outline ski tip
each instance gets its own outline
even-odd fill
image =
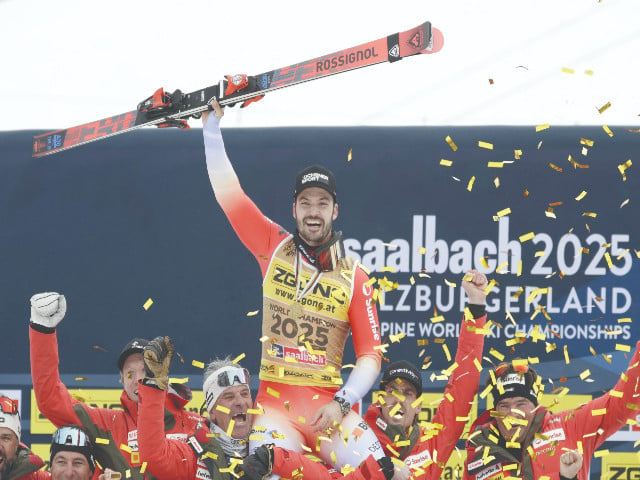
[[[443,48],[444,44],[444,38],[442,33],[439,29],[432,27],[431,33],[432,37],[431,47],[425,50],[424,52],[429,54],[438,52]]]

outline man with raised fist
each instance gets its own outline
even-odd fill
[[[67,305],[65,297],[55,292],[34,294],[31,299],[30,342],[31,370],[36,400],[41,413],[57,427],[69,424],[78,424],[83,426],[95,448],[94,455],[100,465],[122,474],[134,480],[141,480],[147,475],[140,472],[143,461],[138,452],[138,381],[145,377],[145,367],[142,354],[149,341],[135,338],[128,342],[116,360],[123,391],[120,399],[122,410],[91,407],[72,397],[60,378],[58,367],[59,361],[57,335],[58,326],[65,316]],[[168,414],[161,417],[164,421],[163,432],[173,438],[187,439],[187,434],[193,431],[200,417],[182,409],[191,398],[191,392],[186,386],[170,384],[164,408]],[[94,442],[98,437],[102,442]],[[127,449],[120,449],[121,444]]]

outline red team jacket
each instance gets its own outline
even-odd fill
[[[467,443],[467,460],[464,480],[486,480],[504,478],[511,476],[521,476],[526,480],[537,479],[545,475],[552,480],[559,480],[559,457],[566,449],[579,450],[583,453],[583,465],[578,474],[578,480],[588,480],[590,463],[594,452],[610,436],[626,424],[627,419],[635,418],[638,414],[640,402],[640,388],[638,384],[640,377],[640,342],[638,342],[633,356],[625,373],[620,378],[614,388],[605,394],[571,410],[557,413],[551,413],[543,407],[533,420],[537,425],[523,442],[524,448],[523,458],[514,461],[512,455],[499,445],[483,440],[489,436],[479,435],[477,445],[471,441],[477,439],[473,435]],[[487,433],[489,428],[496,422],[489,418],[489,412],[485,412],[476,422],[476,431]],[[515,470],[504,469],[509,465],[522,465],[521,475]],[[488,446],[490,450],[487,456],[483,455],[483,446]],[[483,463],[483,458],[496,457],[492,462]]]
[[[59,378],[58,363],[59,365],[57,337],[56,333],[42,333],[30,328],[31,373],[38,407],[44,416],[57,427],[69,424],[83,424],[74,410],[74,406],[83,404],[73,398]],[[92,423],[99,428],[110,432],[117,447],[124,445],[126,449],[121,449],[121,453],[132,467],[140,467],[144,459],[139,459],[137,422],[138,418],[138,404],[130,400],[124,390],[120,399],[123,410],[116,410],[85,406]],[[194,431],[200,417],[182,409],[190,399],[174,395],[168,395],[165,405],[165,415],[171,415],[173,419],[169,419],[168,424],[173,424],[172,428],[165,430],[165,436],[184,440]],[[111,466],[101,461],[104,467]]]
[[[454,362],[458,365],[454,370],[445,389],[444,395],[431,422],[443,427],[430,430],[417,423],[413,424],[420,429],[420,436],[417,442],[409,452],[403,452],[404,447],[396,445],[385,433],[386,424],[380,416],[380,408],[378,404],[371,404],[364,418],[382,444],[385,454],[392,457],[401,452],[400,458],[411,468],[414,480],[432,480],[439,479],[446,463],[462,434],[480,381],[480,371],[477,366],[481,364],[484,341],[484,334],[475,332],[471,326],[481,329],[486,324],[486,315],[477,319],[472,323],[463,321]]]

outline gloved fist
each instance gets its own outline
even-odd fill
[[[64,296],[54,292],[46,292],[33,295],[30,300],[31,308],[31,315],[30,322],[39,325],[49,328],[55,328],[58,323],[64,318],[66,311],[66,300]]]
[[[239,465],[240,470],[244,472],[245,477],[250,480],[261,480],[272,473],[274,459],[273,444],[266,444],[257,448],[254,453],[244,458],[243,463]]]
[[[166,390],[169,379],[168,377],[170,364],[172,360],[175,351],[171,339],[166,337],[157,337],[149,342],[149,344],[144,348],[143,355],[146,379],[153,380],[159,389]]]

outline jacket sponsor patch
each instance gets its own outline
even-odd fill
[[[410,468],[414,468],[418,467],[426,462],[431,460],[432,458],[430,454],[429,450],[425,450],[417,454],[409,456],[404,459],[404,463]]]
[[[502,479],[501,471],[502,473],[502,464],[496,464],[486,468],[475,474],[475,480],[484,480],[495,476],[499,474]]]
[[[555,441],[566,440],[566,435],[562,427],[556,429],[542,432],[542,435],[548,438],[537,438],[533,440],[532,445],[533,449],[537,449],[550,443]]]

